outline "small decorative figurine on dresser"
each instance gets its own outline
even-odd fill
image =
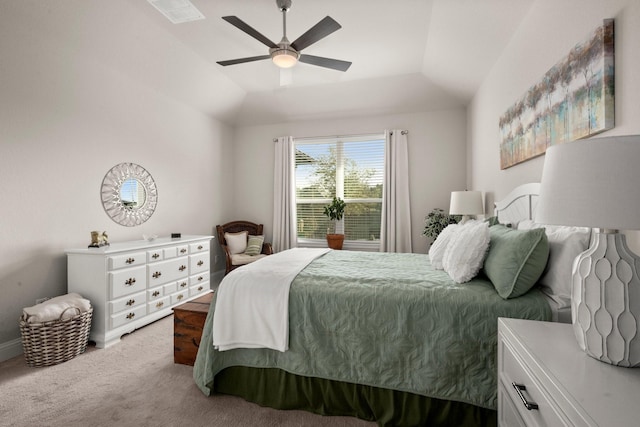
[[[89,246],[87,247],[92,248],[97,248],[105,246],[109,246],[108,237],[106,231],[103,231],[101,235],[98,231],[92,231],[91,234],[91,242]]]

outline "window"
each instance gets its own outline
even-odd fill
[[[333,224],[324,214],[324,207],[331,202],[334,196],[342,198],[346,204],[344,219],[338,223],[336,232],[345,234],[345,245],[355,244],[359,247],[379,247],[382,212],[385,142],[384,134],[369,135],[346,137],[306,138],[295,139],[295,166],[297,225],[298,241],[301,246],[311,246],[325,242],[327,231],[333,232]]]

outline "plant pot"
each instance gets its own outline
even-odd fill
[[[343,245],[344,239],[345,238],[344,234],[327,234],[326,238],[327,238],[328,247],[332,249],[341,250]]]

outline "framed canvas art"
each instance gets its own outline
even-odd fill
[[[549,146],[588,137],[614,127],[614,19],[605,19],[601,27],[596,28],[583,42],[577,44],[561,61],[556,64],[534,85],[499,118],[501,169],[505,169],[544,153]]]

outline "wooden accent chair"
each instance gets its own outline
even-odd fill
[[[234,221],[221,225],[217,225],[216,228],[218,239],[226,258],[226,268],[225,275],[236,268],[252,262],[265,256],[273,254],[271,243],[263,242],[261,253],[257,255],[249,255],[242,253],[232,253],[225,238],[225,233],[237,233],[247,231],[247,241],[249,236],[259,236],[263,235],[263,224],[256,224],[252,222],[240,220],[241,221]]]

